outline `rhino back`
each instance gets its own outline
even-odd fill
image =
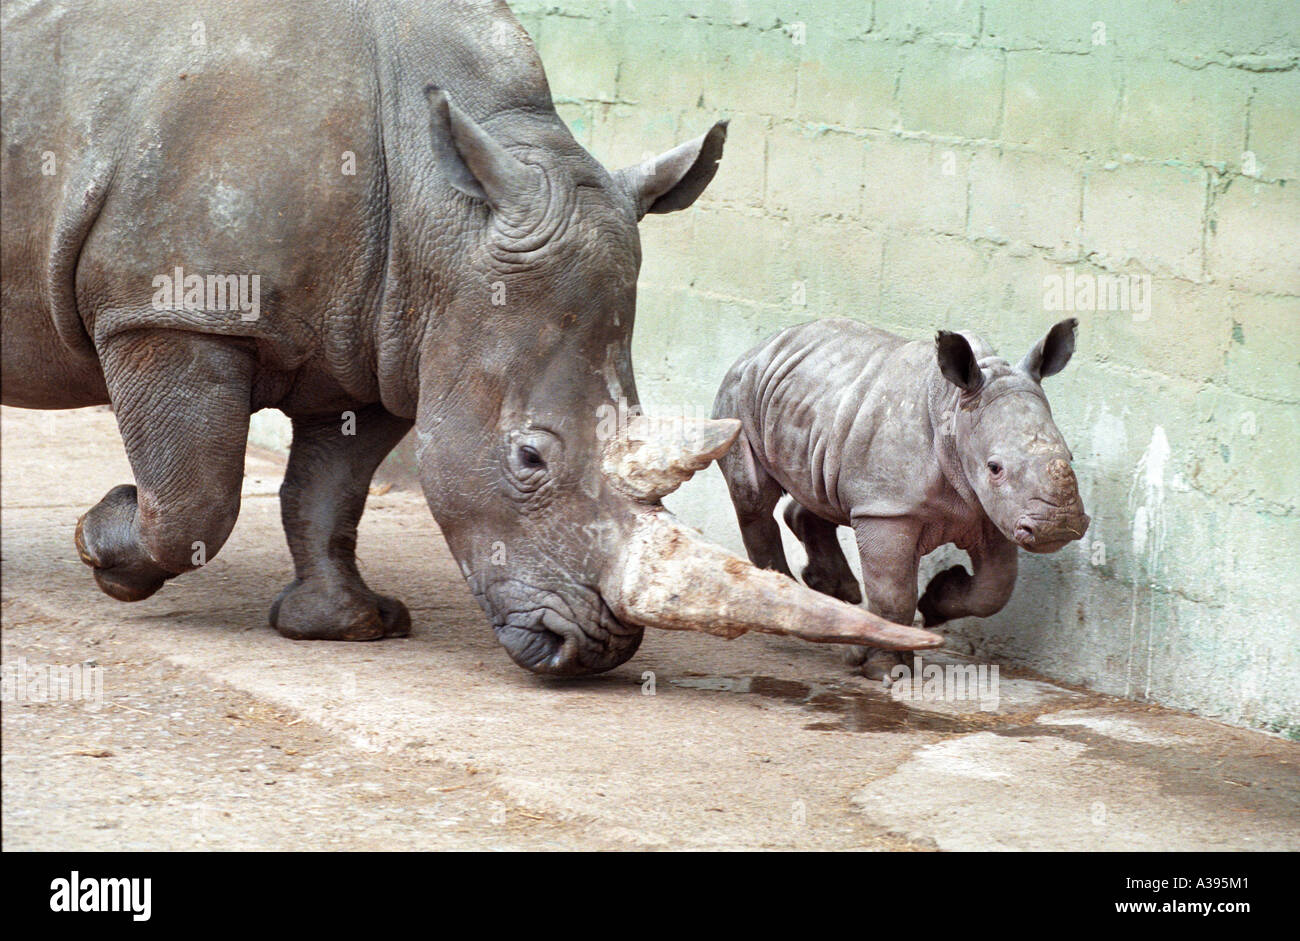
[[[393,284],[390,254],[394,215],[420,216],[407,223],[436,257],[424,258],[423,272],[450,279],[456,265],[446,233],[463,230],[464,201],[455,199],[433,168],[423,87],[428,81],[450,89],[471,115],[551,106],[536,55],[502,56],[493,23],[514,23],[504,5],[454,3],[238,2],[194,10],[165,1],[119,3],[34,3],[5,5],[4,17],[5,333],[53,331],[71,355],[92,356],[93,345],[122,330],[163,327],[251,338],[266,372],[286,374],[305,369],[315,389],[327,375],[348,399],[376,400],[374,321],[382,305],[409,310],[404,286]],[[230,310],[158,310],[155,279],[179,268],[187,275],[259,275],[261,308],[256,321]],[[59,172],[41,174],[42,156],[51,151]],[[389,339],[414,344],[420,325],[409,323],[409,335]]]
[[[933,387],[933,346],[911,341],[854,320],[828,319],[790,327],[765,341],[737,362],[729,379],[740,392],[735,398],[746,435],[763,466],[799,504],[833,522],[847,525],[853,516],[897,516],[915,513],[941,483],[941,473],[933,453],[934,430],[930,416]]]

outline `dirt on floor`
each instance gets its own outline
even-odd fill
[[[407,601],[416,627],[409,638],[364,644],[290,642],[267,626],[267,608],[291,573],[276,497],[283,464],[273,454],[249,453],[240,523],[220,555],[143,602],[124,606],[99,593],[72,545],[75,520],[112,486],[132,479],[111,413],[101,410],[43,413],[4,409],[0,486],[3,514],[3,840],[5,849],[345,849],[806,848],[843,849],[1300,849],[1300,744],[1182,714],[1095,695],[1000,669],[993,699],[903,699],[846,669],[835,650],[776,637],[747,636],[731,642],[678,632],[651,632],[634,660],[601,677],[557,681],[525,674],[500,651],[417,493],[376,487],[359,535],[362,572],[374,588]],[[49,695],[70,677],[81,679],[74,696]],[[960,658],[938,654],[926,663],[964,665]]]

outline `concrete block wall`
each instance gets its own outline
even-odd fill
[[[1066,682],[1300,736],[1300,353],[1300,5],[1259,0],[917,0],[519,0],[512,5],[539,47],[561,113],[579,140],[610,167],[630,164],[703,132],[718,116],[732,119],[726,155],[715,183],[691,211],[646,219],[635,354],[642,397],[650,410],[706,414],[722,374],[741,351],[782,326],[818,317],[850,316],[923,339],[940,327],[978,330],[1015,359],[1066,312],[1049,308],[1048,279],[1124,275],[1148,279],[1150,306],[1080,311],[1079,352],[1065,373],[1047,382],[1055,414],[1072,447],[1093,526],[1088,538],[1051,557],[1024,556],[1016,596],[1000,616],[951,624],[954,645],[996,662],[1027,665]],[[681,517],[737,550],[739,537],[721,477],[711,469],[668,500]],[[938,552],[926,572],[951,561]]]

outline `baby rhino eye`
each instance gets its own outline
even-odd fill
[[[992,475],[996,476],[1002,473],[1003,467],[997,460],[990,460],[987,464],[988,469]]]

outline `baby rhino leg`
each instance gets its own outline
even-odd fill
[[[1017,576],[1018,546],[994,532],[981,547],[970,549],[973,574],[960,565],[953,566],[938,573],[931,579],[918,605],[926,626],[930,627],[963,617],[990,617],[1002,609],[1011,597]]]
[[[734,445],[718,462],[729,489],[748,556],[755,566],[774,570],[793,577],[784,554],[779,527],[773,515],[773,511],[782,494],[781,486],[758,464],[743,432]]]
[[[802,573],[803,582],[809,587],[851,604],[861,604],[862,592],[840,546],[836,525],[819,517],[797,503],[791,502],[785,510],[784,517],[787,524],[805,548],[809,560]]]
[[[854,520],[853,526],[858,545],[863,574],[863,581],[869,610],[895,623],[911,625],[916,614],[918,566],[917,552],[919,531],[915,525],[903,520],[883,518],[863,518]],[[861,665],[863,674],[872,679],[883,679],[895,665],[905,662],[905,654],[895,651],[872,648],[853,648],[849,662]]]

